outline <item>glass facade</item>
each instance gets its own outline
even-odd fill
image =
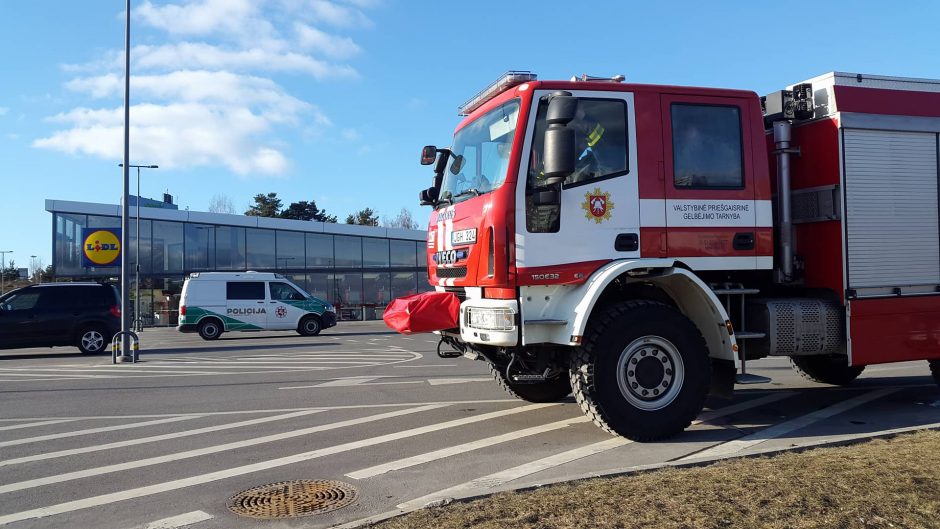
[[[416,234],[415,240],[398,239],[268,228],[258,228],[209,223],[200,218],[201,222],[148,219],[140,220],[140,317],[145,325],[177,325],[179,301],[184,278],[192,272],[254,270],[280,273],[315,296],[336,305],[340,320],[380,319],[390,299],[433,289],[427,283],[426,244],[422,235]],[[120,267],[84,268],[82,260],[82,228],[120,228],[120,217],[52,211],[53,215],[53,261],[57,280],[103,279],[118,281]],[[130,267],[131,311],[136,304],[134,270],[137,260],[137,221],[131,216],[128,251],[124,254]]]

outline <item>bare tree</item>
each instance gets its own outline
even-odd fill
[[[382,225],[386,227],[409,229],[418,229],[419,225],[414,219],[410,211],[406,208],[402,208],[398,215],[392,218],[383,215],[382,221]]]
[[[213,196],[208,207],[208,211],[212,213],[216,213],[235,214],[235,209],[231,200],[228,196],[222,193],[220,193]]]

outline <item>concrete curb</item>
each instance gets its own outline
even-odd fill
[[[587,473],[548,481],[534,485],[518,488],[510,487],[497,487],[483,492],[478,490],[466,495],[432,501],[425,506],[406,510],[397,509],[369,517],[332,526],[331,529],[354,529],[364,527],[426,508],[443,506],[455,502],[461,502],[484,498],[506,491],[524,492],[538,489],[547,486],[602,477],[621,477],[653,471],[665,468],[693,468],[707,466],[714,463],[728,460],[752,458],[777,455],[792,452],[801,452],[816,448],[848,446],[874,439],[892,438],[901,434],[925,430],[940,430],[940,422],[916,426],[898,428],[876,432],[850,435],[814,441],[788,447],[759,450],[710,458],[702,458],[617,468],[608,471]]]

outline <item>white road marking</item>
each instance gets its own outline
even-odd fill
[[[194,419],[201,417],[198,415],[191,415],[189,416],[175,416],[162,419],[119,425],[87,429],[46,435],[0,442],[0,447],[14,446],[33,443],[42,441],[86,435],[105,432],[123,430]]]
[[[0,467],[61,457],[131,446],[136,446],[142,444],[191,436],[278,421],[319,413],[326,410],[307,410],[231,423],[146,437],[90,446],[44,453],[0,461]]]
[[[485,476],[397,505],[399,509],[413,509],[422,507],[433,501],[467,494],[478,489],[490,489],[520,478],[590,456],[630,444],[630,440],[618,437],[580,447],[517,466],[506,470]],[[691,425],[696,425],[712,421],[718,418],[760,406],[791,396],[795,393],[788,391],[780,391],[778,393],[702,413]]]
[[[0,372],[0,376],[13,377],[46,377],[55,376],[51,373],[38,373]],[[96,379],[115,378],[117,377],[106,375],[82,375],[70,374],[61,376],[72,379]]]
[[[149,466],[253,446],[329,430],[422,412],[445,407],[445,405],[427,405],[349,420],[275,434],[239,441],[179,452],[123,463],[109,465],[8,484],[0,485],[0,494],[104,474]]]
[[[346,474],[346,476],[355,479],[363,479],[372,477],[392,471],[410,467],[502,443],[567,427],[573,424],[588,422],[590,418],[581,416],[538,426],[515,431],[504,434],[481,439],[398,460],[352,472]]]
[[[172,517],[166,518],[152,522],[146,525],[143,529],[176,529],[215,518],[213,516],[202,511],[191,512]]]
[[[227,469],[210,473],[122,491],[118,494],[111,493],[0,516],[0,525],[36,518],[40,518],[113,503],[117,501],[143,497],[238,476],[295,464],[331,455],[442,430],[452,428],[499,417],[557,405],[555,402],[546,404],[534,404],[402,431],[328,447],[293,455]]]
[[[73,421],[73,419],[57,419],[55,420],[50,420],[38,422],[24,424],[20,424],[5,426],[0,427],[0,431],[4,431],[32,427],[36,427]]]
[[[630,440],[623,438],[613,438],[557,454],[486,476],[396,505],[400,509],[408,510],[422,507],[436,500],[449,497],[454,497],[478,489],[486,489],[495,487],[516,479],[579,459],[629,444]]]
[[[458,364],[427,364],[423,365],[396,366],[393,367],[401,369],[427,368],[448,367],[456,367]]]
[[[430,404],[446,406],[454,405],[518,403],[518,399],[508,398],[506,399],[493,399],[473,400],[393,403],[349,405],[333,406],[319,406],[296,408],[262,409],[213,412],[201,412],[162,414],[146,414],[99,416],[81,416],[69,417],[70,420],[99,420],[132,419],[188,416],[197,417],[203,417],[246,414],[273,413],[278,413],[309,410],[321,410],[325,411],[346,410],[421,406]],[[0,422],[40,421],[62,419],[62,417],[33,417],[31,418],[22,418],[0,419]]]
[[[493,382],[493,377],[466,377],[464,378],[452,378],[430,379],[427,380],[428,384],[433,386],[479,382]]]
[[[880,398],[897,391],[896,389],[882,389],[854,397],[822,409],[764,429],[736,440],[730,441],[679,459],[679,461],[694,459],[719,457],[739,452],[753,446],[805,427],[820,420],[825,419],[844,412],[867,402]]]

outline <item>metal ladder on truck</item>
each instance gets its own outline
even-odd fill
[[[746,325],[746,304],[747,296],[752,296],[760,293],[760,289],[746,288],[741,283],[723,283],[710,285],[713,291],[720,299],[731,321],[738,347],[738,355],[741,369],[735,378],[735,383],[744,385],[768,383],[772,380],[767,377],[746,373],[746,347],[748,340],[765,338],[766,333],[748,331]]]

